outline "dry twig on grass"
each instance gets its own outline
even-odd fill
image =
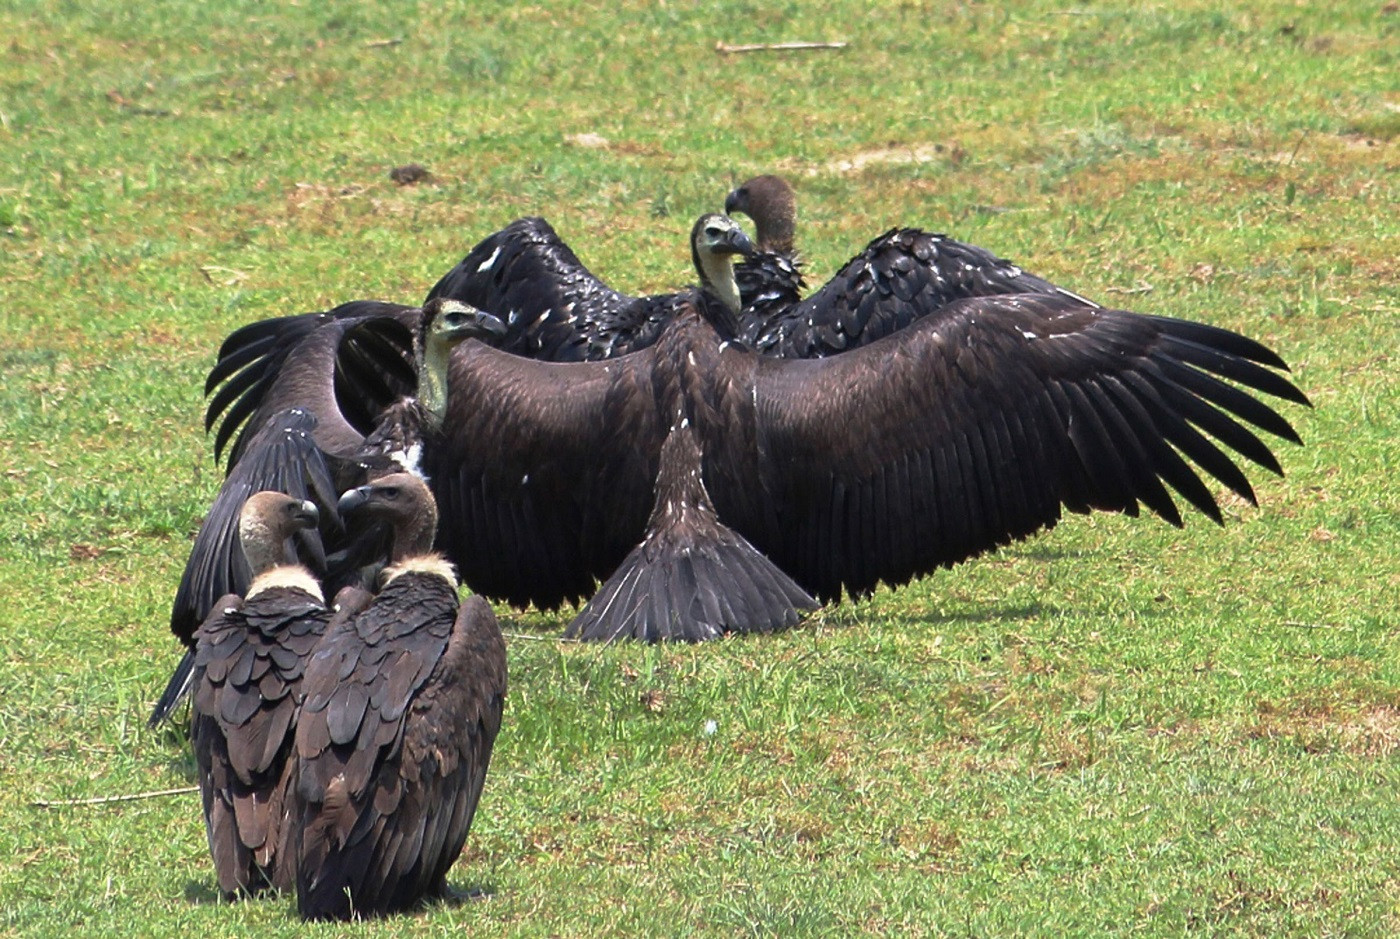
[[[142,800],[175,795],[180,795],[198,792],[199,786],[187,787],[120,795],[68,800],[37,800],[30,803],[30,807],[48,809],[52,808],[86,806]]]
[[[719,40],[715,48],[716,52],[722,54],[732,54],[758,52],[824,49],[843,49],[849,44],[845,41],[825,42],[791,42],[764,44],[753,44],[731,45]]]

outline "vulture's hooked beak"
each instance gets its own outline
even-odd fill
[[[490,313],[478,309],[468,304],[453,299],[438,299],[430,302],[438,304],[437,315],[448,330],[448,334],[453,340],[460,341],[475,338],[487,342],[504,337],[507,332],[507,326],[501,319]]]
[[[302,500],[292,517],[307,529],[319,527],[320,513],[316,504],[309,500]]]
[[[368,488],[362,486],[345,492],[340,497],[337,503],[337,512],[343,516],[351,514],[363,506],[369,501]]]
[[[751,257],[756,253],[756,249],[750,238],[737,225],[725,233],[723,240],[716,247],[717,253],[742,255],[746,257]]]
[[[747,215],[747,191],[742,187],[732,190],[727,196],[724,205],[724,213],[727,215],[733,215],[736,211]]]
[[[503,338],[507,332],[507,325],[498,317],[485,311],[473,310],[471,314],[467,315],[469,322],[464,329],[467,338],[476,338],[486,341]]]

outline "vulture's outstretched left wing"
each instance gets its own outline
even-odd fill
[[[811,592],[826,600],[870,591],[880,582],[896,585],[1055,525],[1063,507],[1078,512],[1100,509],[1136,514],[1140,502],[1176,526],[1182,519],[1167,486],[1219,523],[1220,508],[1187,459],[1244,498],[1255,501],[1249,482],[1221,445],[1279,474],[1279,462],[1245,422],[1291,442],[1299,439],[1285,419],[1235,384],[1306,405],[1306,396],[1275,370],[1286,366],[1273,352],[1238,334],[1203,324],[1097,308],[1066,295],[1029,294],[962,300],[891,337],[844,355],[805,361],[759,359],[752,388],[758,453],[726,450],[721,442],[707,452],[706,475],[719,514]],[[716,485],[713,479],[741,479],[748,474],[750,485]]]

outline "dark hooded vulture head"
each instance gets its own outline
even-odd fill
[[[756,241],[759,251],[792,254],[797,213],[795,192],[783,178],[769,174],[751,179],[729,193],[724,205],[726,214],[742,213],[754,221],[756,231]]]
[[[239,540],[251,572],[255,576],[287,561],[288,553],[285,548],[287,540],[299,531],[315,529],[319,523],[319,512],[314,502],[298,499],[277,491],[261,491],[250,496],[242,508],[239,518]]]
[[[390,525],[394,533],[390,561],[397,562],[405,558],[430,552],[435,538],[438,518],[435,501],[425,482],[412,473],[394,473],[347,491],[339,499],[337,508],[340,514],[365,516]]]

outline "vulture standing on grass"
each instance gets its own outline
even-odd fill
[[[762,174],[730,192],[725,201],[725,213],[742,212],[755,222],[758,253],[738,264],[735,272],[744,305],[739,338],[761,353],[793,358],[823,357],[862,346],[896,332],[960,299],[1010,294],[1046,294],[1096,307],[1092,302],[1033,275],[979,247],[916,228],[893,229],[876,238],[807,300],[800,299],[805,284],[794,243],[797,201],[792,187],[781,177]]]
[[[520,358],[474,343],[453,354],[444,449],[427,458],[444,521],[439,542],[474,591],[544,607],[590,591],[594,577],[607,580],[569,631],[585,637],[703,638],[715,633],[709,614],[761,610],[760,628],[793,619],[800,604],[732,560],[709,568],[699,560],[723,556],[710,522],[752,547],[805,590],[825,601],[902,583],[1054,526],[1063,510],[1137,513],[1143,505],[1178,527],[1183,521],[1169,488],[1217,523],[1223,520],[1215,498],[1188,460],[1251,503],[1253,488],[1227,450],[1280,474],[1275,456],[1251,427],[1297,443],[1288,421],[1243,388],[1307,405],[1307,397],[1279,373],[1284,361],[1257,342],[1213,326],[1098,307],[1062,291],[963,297],[884,338],[836,356],[798,360],[767,358],[736,342],[732,309],[714,299],[738,294],[729,262],[736,236],[714,237],[730,219],[707,215],[696,226],[692,242],[711,289],[691,294],[654,344],[635,353],[597,363],[547,363]],[[725,630],[752,628],[731,615]]]
[[[222,419],[216,439],[216,456],[232,440],[227,476],[196,538],[172,608],[171,630],[188,645],[200,620],[220,594],[241,592],[250,577],[236,540],[239,512],[250,493],[270,488],[316,502],[321,512],[321,525],[300,533],[289,543],[292,558],[300,559],[328,581],[328,593],[359,580],[363,560],[381,549],[382,536],[373,531],[348,531],[336,511],[336,494],[373,476],[401,469],[416,469],[420,453],[438,432],[446,403],[445,377],[450,349],[469,338],[497,338],[504,330],[498,318],[444,299],[418,309],[374,301],[357,301],[325,314],[308,314],[245,326],[227,339],[206,388],[222,386],[209,404],[206,427]],[[187,652],[153,711],[152,726],[168,715],[187,689],[192,658]]]
[[[228,899],[269,888],[290,889],[295,869],[289,861],[288,790],[292,748],[304,667],[331,618],[318,582],[305,567],[283,564],[283,543],[296,532],[315,528],[319,515],[314,504],[277,492],[266,491],[253,494],[242,507],[239,524],[241,551],[254,575],[245,597],[230,594],[216,602],[195,636],[191,740],[197,761],[208,840],[221,893]]]
[[[699,237],[719,221],[709,216],[694,228],[696,260],[715,269],[705,290],[689,293],[654,342],[635,352],[596,363],[536,362],[471,343],[453,354],[444,444],[424,456],[445,521],[439,541],[473,591],[546,609],[593,594],[596,579],[607,581],[570,632],[591,637],[701,638],[715,633],[713,616],[725,617],[724,629],[766,628],[793,620],[805,603],[784,584],[762,588],[755,574],[739,610],[719,604],[738,595],[733,587],[701,580],[720,554],[709,535],[647,528],[681,518],[710,519],[772,561],[802,589],[827,601],[900,583],[1055,525],[1063,509],[1137,512],[1142,504],[1178,526],[1182,518],[1167,486],[1217,522],[1221,512],[1188,460],[1245,498],[1255,497],[1228,450],[1279,473],[1277,459],[1249,426],[1297,442],[1287,420],[1239,386],[1306,405],[1306,396],[1273,369],[1287,370],[1276,354],[1244,336],[1206,325],[1103,308],[994,259],[923,277],[909,257],[885,272],[870,266],[843,306],[835,292],[824,309],[853,322],[898,300],[915,311],[906,327],[837,355],[792,361],[760,356],[739,341],[735,299],[731,247],[718,265]],[[960,270],[971,285],[936,307],[920,303],[918,283],[943,296]],[[797,331],[784,334],[793,349],[821,352]],[[491,251],[475,268],[489,275],[504,255]],[[842,327],[841,335],[868,341],[871,330]],[[754,608],[766,611],[757,623],[739,623]],[[686,492],[685,502],[656,498],[662,492]],[[713,514],[674,511],[678,505],[713,509]]]
[[[394,535],[382,587],[371,601],[362,594],[354,614],[341,618],[327,634],[305,671],[306,698],[296,732],[298,831],[296,879],[299,913],[306,919],[345,919],[405,911],[426,897],[447,896],[446,873],[461,852],[481,794],[492,748],[501,724],[506,688],[505,643],[489,605],[476,595],[460,602],[451,563],[430,551],[437,519],[431,494],[420,477],[405,473],[386,476],[347,492],[339,502],[343,514],[369,514],[389,523]]]

